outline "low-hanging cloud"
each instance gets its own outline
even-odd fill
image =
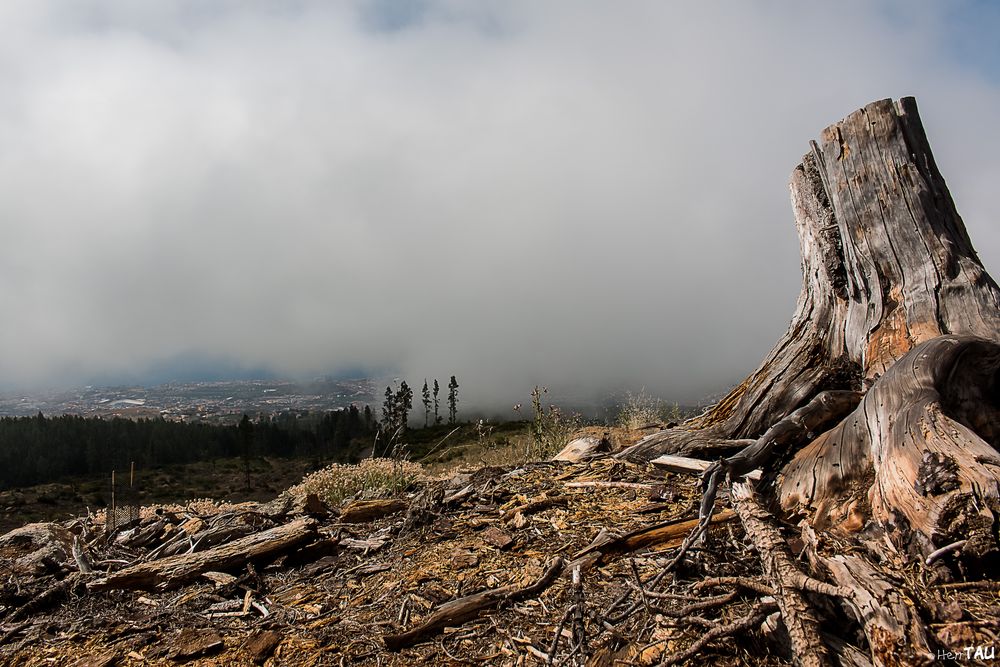
[[[5,386],[84,382],[96,377],[134,377],[191,355],[297,376],[351,369],[393,373],[419,386],[424,377],[459,376],[465,404],[504,405],[524,400],[535,383],[578,397],[638,387],[681,402],[725,387],[753,367],[787,325],[799,287],[798,251],[787,194],[787,177],[820,129],[875,98],[916,95],[942,170],[988,269],[1000,265],[996,120],[1000,115],[1000,73],[962,43],[966,5],[913,2],[777,3],[416,2],[412,3],[31,1],[0,6],[0,313],[0,379]]]

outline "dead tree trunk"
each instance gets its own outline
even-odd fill
[[[309,517],[302,517],[289,523],[256,533],[202,552],[176,555],[149,562],[136,564],[88,583],[87,588],[91,591],[102,591],[120,589],[153,590],[169,590],[185,584],[207,571],[219,571],[241,567],[254,560],[270,560],[295,549],[315,539],[317,535],[317,521]]]
[[[994,512],[1000,511],[1000,462],[996,450],[1000,422],[1000,290],[979,261],[934,159],[912,98],[876,101],[823,131],[791,176],[791,199],[801,246],[803,286],[790,327],[756,370],[707,413],[676,428],[648,437],[621,455],[644,459],[666,453],[690,453],[706,441],[755,438],[826,389],[870,390],[856,410],[825,435],[803,434],[799,447],[811,441],[779,479],[779,495],[784,508],[807,510],[819,524],[851,518],[858,528],[869,514],[910,546],[915,539],[924,550],[971,531],[979,536],[969,550],[981,555],[996,547],[990,532]]]

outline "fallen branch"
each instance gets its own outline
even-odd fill
[[[476,593],[444,604],[431,614],[419,625],[403,633],[383,636],[383,640],[388,650],[397,651],[415,644],[425,639],[438,634],[446,627],[460,625],[479,616],[483,612],[506,602],[514,602],[538,595],[552,584],[564,567],[564,561],[557,557],[550,564],[542,576],[537,581],[523,588],[508,586]]]
[[[992,591],[1000,591],[1000,581],[995,581],[982,580],[978,581],[960,582],[938,584],[938,588],[953,591],[975,590]]]
[[[753,608],[748,616],[740,620],[723,625],[719,625],[708,630],[701,637],[685,650],[672,654],[659,663],[657,667],[665,667],[682,662],[696,655],[710,642],[715,639],[733,635],[758,626],[771,613],[777,609],[777,605],[766,603]]]
[[[64,579],[55,583],[14,611],[7,620],[11,622],[15,622],[41,611],[48,609],[64,599],[81,581],[81,575],[77,573],[72,573]]]
[[[833,663],[828,649],[821,639],[819,622],[811,606],[801,592],[806,589],[818,592],[851,594],[849,590],[841,590],[836,587],[809,578],[794,565],[786,543],[768,521],[770,515],[758,504],[748,483],[741,482],[732,484],[731,497],[734,507],[744,526],[746,534],[759,553],[766,579],[775,591],[775,597],[790,638],[793,658],[800,667],[824,667]]]
[[[91,582],[86,587],[91,591],[100,591],[116,589],[167,590],[180,586],[208,571],[221,571],[242,566],[252,560],[276,557],[315,539],[317,532],[317,523],[315,519],[303,517],[284,525],[256,533],[206,551],[167,557],[156,561],[137,564]]]
[[[967,544],[968,540],[959,540],[938,549],[929,554],[924,563],[929,566],[944,556],[954,551],[959,551]]]
[[[626,553],[655,546],[665,549],[678,546],[683,542],[686,535],[699,524],[699,519],[675,520],[641,528],[620,537],[609,537],[601,542],[597,540],[576,554],[573,558],[579,558],[595,551],[599,552],[602,557],[617,553]],[[724,510],[711,516],[711,523],[716,524],[728,521],[736,517],[735,513],[729,510]]]
[[[515,515],[520,514],[526,516],[557,506],[564,506],[568,505],[570,498],[564,495],[557,495],[553,496],[545,496],[521,506],[511,508],[502,512],[501,515],[507,520],[512,519]]]
[[[2,635],[0,635],[0,646],[2,646],[8,642],[12,638],[30,626],[32,623],[30,620],[19,623]]]
[[[744,577],[733,577],[722,576],[707,578],[695,583],[691,589],[699,591],[705,588],[710,588],[731,585],[761,594],[771,596],[775,595],[775,590],[770,586],[762,582]]]

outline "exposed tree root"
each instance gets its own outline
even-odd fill
[[[815,612],[804,596],[804,591],[845,596],[852,594],[849,589],[842,589],[808,577],[795,566],[784,540],[769,523],[770,515],[757,502],[750,486],[745,483],[735,483],[732,487],[731,495],[734,507],[744,526],[747,536],[756,548],[761,559],[765,577],[775,592],[775,596],[790,639],[793,657],[800,667],[824,667],[832,664],[830,653],[820,636],[820,624]]]

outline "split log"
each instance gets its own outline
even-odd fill
[[[592,436],[584,436],[586,437],[577,438],[568,443],[561,451],[551,458],[552,461],[578,462],[598,456],[602,453],[609,451],[611,447],[610,441],[606,437],[599,438]]]
[[[140,548],[149,546],[156,538],[162,534],[168,522],[164,517],[156,517],[143,527],[138,527],[132,532],[119,534],[117,540],[120,543],[129,548]]]
[[[393,635],[385,635],[383,639],[387,648],[392,651],[398,651],[438,634],[446,627],[460,625],[479,616],[484,611],[494,608],[504,602],[514,602],[539,595],[554,582],[563,569],[564,563],[562,559],[557,557],[549,565],[541,577],[533,583],[523,588],[508,586],[481,592],[445,603],[415,627],[408,631]]]
[[[357,500],[351,502],[340,511],[339,520],[344,523],[367,523],[399,512],[409,507],[405,501],[398,499],[374,499],[372,500]]]
[[[315,539],[317,535],[317,521],[308,517],[303,517],[287,524],[253,534],[203,552],[172,556],[155,561],[135,565],[90,582],[86,587],[91,591],[101,591],[117,589],[168,590],[182,585],[209,571],[224,571],[241,567],[252,561],[273,559]]]
[[[179,554],[192,553],[198,551],[203,551],[220,544],[225,544],[254,532],[254,527],[244,523],[240,523],[233,525],[223,525],[204,529],[185,538],[181,538],[167,545],[159,552],[159,556],[167,557]]]

